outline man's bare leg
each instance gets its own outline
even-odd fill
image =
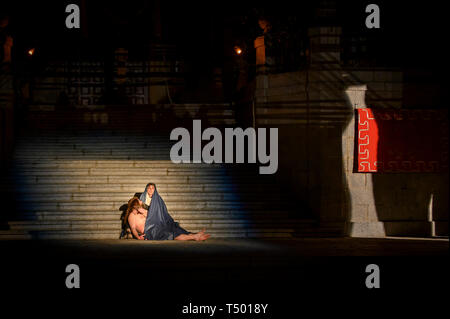
[[[203,241],[209,238],[210,236],[210,235],[205,233],[205,229],[203,229],[203,230],[197,233],[193,234],[181,234],[173,239],[178,240],[185,241],[190,240]]]

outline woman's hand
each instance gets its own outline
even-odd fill
[[[145,238],[145,234],[143,234],[138,236],[138,240],[145,240],[144,236]]]

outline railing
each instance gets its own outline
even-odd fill
[[[371,67],[394,67],[398,62],[388,54],[384,54],[384,50],[378,46],[379,40],[363,34],[355,33],[343,33],[339,38],[339,42],[335,44],[326,44],[319,43],[311,47],[310,38],[294,33],[278,32],[265,35],[266,57],[266,63],[264,66],[264,72],[271,73],[279,73],[296,71],[308,68],[311,51],[316,52],[339,52],[340,57],[339,64],[345,67]]]
[[[234,126],[236,122],[235,117],[235,109],[228,103],[205,104],[197,103],[193,104],[157,104],[135,105],[96,105],[88,106],[80,105],[74,108],[56,109],[31,105],[22,120],[24,131],[27,135],[31,131],[55,131],[64,130],[68,131],[88,130],[129,131],[144,132],[151,131],[166,131],[178,126],[191,127],[193,118],[202,120],[202,125],[218,127]]]

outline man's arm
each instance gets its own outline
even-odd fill
[[[137,233],[136,228],[132,227],[131,226],[131,231],[134,237],[139,240],[144,240],[145,235],[143,235],[139,236],[138,231]]]

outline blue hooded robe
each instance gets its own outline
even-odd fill
[[[181,234],[191,234],[187,231],[178,225],[168,213],[165,203],[158,193],[155,184],[155,189],[151,199],[145,224],[144,232],[145,234],[145,239],[150,240],[172,240]],[[148,184],[140,197],[140,200],[145,203],[147,193],[147,189],[150,184]]]

